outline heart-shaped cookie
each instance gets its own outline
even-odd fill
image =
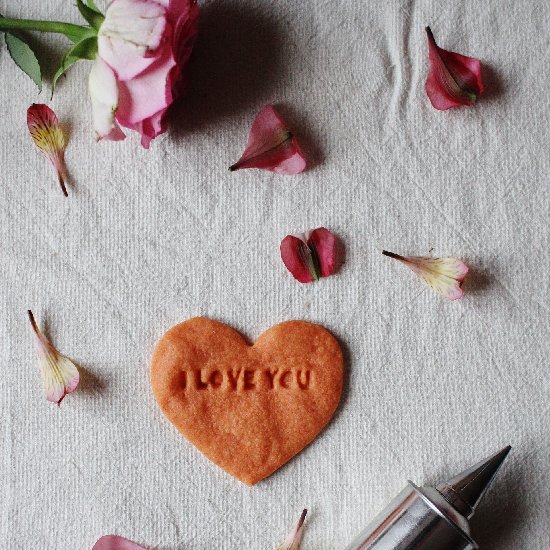
[[[152,359],[151,380],[154,395],[162,411],[181,433],[213,462],[245,483],[252,485],[273,473],[311,442],[330,420],[340,400],[343,381],[343,357],[338,341],[325,329],[312,323],[300,321],[284,322],[269,329],[251,346],[235,330],[224,324],[204,318],[194,318],[172,328],[159,340]]]

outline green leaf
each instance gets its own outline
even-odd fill
[[[96,32],[95,29],[86,29],[86,31],[78,31],[80,32],[74,31],[75,32],[69,31],[64,34],[74,43],[76,43],[82,40],[83,36],[87,35],[89,30],[93,30],[94,34]]]
[[[5,32],[5,40],[9,54],[18,67],[30,77],[35,83],[40,91],[42,91],[42,75],[40,66],[35,54],[31,48],[26,42],[22,35],[9,32]]]
[[[97,37],[96,35],[85,38],[76,44],[65,53],[61,65],[58,69],[53,79],[52,88],[54,91],[58,80],[70,67],[78,61],[83,59],[90,60],[95,60],[97,53],[98,46],[97,43]]]
[[[87,3],[88,7],[97,12],[98,14],[103,15],[99,9],[96,5],[94,1],[95,0],[87,0]]]
[[[25,30],[43,32],[59,33],[64,35],[74,43],[78,42],[88,36],[97,34],[96,30],[87,26],[78,25],[56,21],[49,21],[6,18],[5,19],[0,13],[0,32],[8,32],[17,36],[21,40],[26,43],[25,38],[17,33],[21,30]]]
[[[85,38],[97,36],[97,31],[95,28],[91,28],[87,26],[82,26],[67,24],[67,28],[61,32],[70,39],[69,40],[75,44],[85,39]]]
[[[104,20],[104,16],[95,8],[85,4],[82,0],[77,0],[77,6],[82,16],[90,25],[93,28],[97,31],[100,27]]]

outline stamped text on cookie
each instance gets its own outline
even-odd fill
[[[310,387],[312,380],[312,371],[307,369],[261,369],[233,368],[224,370],[196,369],[182,372],[181,382],[184,389],[191,391],[200,391],[222,389],[229,391],[238,391],[292,389],[306,390]]]

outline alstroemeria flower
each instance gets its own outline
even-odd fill
[[[445,298],[449,300],[456,300],[462,298],[463,294],[462,284],[468,272],[469,268],[461,261],[455,258],[449,257],[442,258],[420,257],[405,257],[384,250],[382,253],[387,256],[398,260],[406,265],[418,275],[422,281]]]
[[[428,37],[430,70],[426,83],[426,92],[434,108],[442,111],[453,107],[473,105],[483,90],[481,75],[481,64],[478,59],[467,57],[460,54],[444,50],[437,45],[430,28],[426,27]]]
[[[129,540],[119,536],[113,535],[108,535],[100,538],[95,544],[92,550],[144,550],[146,549]]]
[[[266,105],[258,114],[253,122],[245,151],[239,160],[228,169],[232,171],[247,168],[257,168],[269,170],[281,174],[292,175],[302,172],[306,166],[306,161],[296,139],[272,105]]]
[[[55,403],[59,406],[66,395],[72,392],[77,388],[79,381],[79,372],[75,365],[71,360],[59,353],[56,349],[42,333],[39,329],[31,311],[29,309],[28,313],[32,327],[36,336],[39,355],[39,364],[45,392],[48,401]]]
[[[44,104],[33,104],[28,108],[27,115],[27,123],[30,134],[36,146],[39,150],[51,163],[54,167],[57,173],[59,183],[64,194],[67,198],[68,195],[65,184],[65,169],[64,156],[66,143],[65,138],[57,117],[51,108]]]
[[[321,227],[305,234],[285,236],[280,246],[281,258],[289,271],[301,284],[316,281],[321,277],[328,277],[334,272],[335,264],[335,248],[336,240],[334,235],[325,228]]]
[[[199,11],[196,0],[114,0],[106,10],[105,18],[98,31],[98,55],[90,79],[90,91],[94,113],[94,125],[98,139],[120,140],[124,135],[118,125],[140,132],[143,147],[148,148],[152,139],[166,130],[166,110],[183,92],[186,79],[184,71],[197,36]]]
[[[297,524],[293,530],[289,534],[283,544],[278,547],[277,550],[299,550],[304,527],[304,521],[308,510],[304,509]]]

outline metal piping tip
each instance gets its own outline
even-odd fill
[[[468,519],[472,517],[478,504],[488,488],[497,472],[512,448],[508,446],[497,453],[473,466],[444,483],[438,485],[436,488],[450,504],[464,516]]]

